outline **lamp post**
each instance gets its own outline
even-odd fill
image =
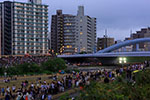
[[[122,64],[122,68],[123,66],[123,64],[127,63],[127,61],[125,57],[120,57],[119,59],[119,63]]]

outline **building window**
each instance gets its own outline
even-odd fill
[[[84,34],[82,33],[84,32],[80,32],[80,35]]]

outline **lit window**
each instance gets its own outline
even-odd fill
[[[84,34],[82,33],[84,32],[80,32],[80,35]]]
[[[67,26],[72,25],[71,23],[66,23]]]
[[[72,46],[70,45],[65,46],[68,48],[72,48]]]
[[[71,46],[68,45],[65,47],[69,48]]]

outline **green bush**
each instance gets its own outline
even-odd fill
[[[28,66],[29,70],[29,72],[34,73],[38,73],[42,72],[42,68],[38,65],[34,63],[33,63]]]
[[[54,58],[56,59],[51,59],[46,62],[42,63],[42,66],[44,70],[47,70],[51,72],[59,72],[57,71],[62,70],[66,68],[67,68],[65,64],[65,61],[63,59],[59,58]]]
[[[0,75],[4,75],[4,71],[8,73],[7,74],[10,76],[13,75],[29,75],[40,74],[44,73],[42,74],[52,74],[54,72],[59,72],[57,71],[65,69],[67,68],[64,60],[60,58],[57,58],[53,59],[49,59],[49,60],[45,62],[40,65],[39,65],[35,63],[26,63],[10,67],[6,68],[0,68]]]
[[[10,68],[6,68],[5,70],[9,76],[14,75],[18,75],[19,73],[17,67],[8,67]]]
[[[4,75],[4,68],[1,67],[0,70],[0,74],[1,76]]]
[[[45,70],[41,73],[49,75],[52,74],[53,74],[53,72],[46,70]]]
[[[144,70],[146,71],[142,71],[135,74],[135,78],[136,82],[134,85],[132,82],[128,82],[125,78],[121,77],[118,77],[117,80],[111,83],[107,84],[103,83],[93,82],[90,84],[90,86],[84,88],[84,91],[82,91],[80,96],[79,99],[80,100],[149,100],[150,98],[150,79],[149,81],[150,75],[150,70]]]
[[[66,93],[64,95],[59,98],[59,100],[69,100],[69,95],[70,94]]]

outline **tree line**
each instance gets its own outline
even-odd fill
[[[66,69],[67,67],[64,60],[60,58],[55,58],[53,59],[49,59],[48,61],[44,62],[39,65],[35,63],[27,63],[21,64],[14,66],[6,67],[8,68],[2,67],[0,69],[0,75],[3,76],[5,72],[6,73],[8,73],[6,74],[10,76],[15,75],[29,75],[38,74],[42,74],[46,73],[44,74],[49,74],[57,72],[60,70]]]

